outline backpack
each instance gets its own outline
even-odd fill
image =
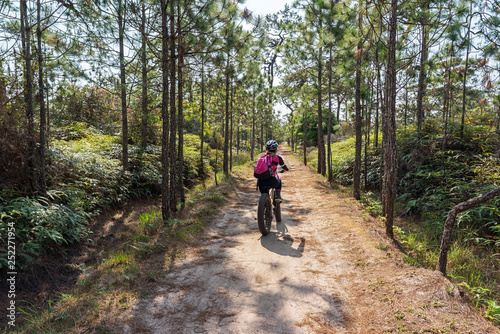
[[[264,154],[266,155],[263,155],[258,159],[257,164],[254,170],[254,177],[260,180],[263,180],[268,179],[272,177],[272,157],[268,154]]]

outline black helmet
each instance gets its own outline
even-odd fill
[[[278,143],[274,140],[269,140],[266,144],[266,150],[273,152],[277,150],[278,146]]]

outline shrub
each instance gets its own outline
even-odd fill
[[[85,225],[89,215],[79,209],[72,209],[64,204],[41,197],[34,199],[23,197],[17,197],[5,203],[5,198],[0,207],[0,238],[2,247],[7,244],[7,234],[9,223],[14,223],[16,248],[16,268],[24,269],[37,260],[40,255],[60,250],[57,246],[70,244],[79,241],[87,236],[88,231]],[[7,267],[7,252],[6,248],[0,248],[0,268]],[[59,198],[64,201],[65,194],[59,194]]]

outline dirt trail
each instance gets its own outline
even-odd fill
[[[334,193],[325,186],[317,175],[284,150],[280,153],[292,171],[283,175],[283,188],[282,222],[277,225],[274,220],[270,235],[262,237],[257,228],[256,209],[259,194],[253,178],[248,178],[239,188],[197,246],[187,252],[186,256],[176,261],[173,268],[151,294],[138,302],[134,308],[123,312],[114,326],[116,333],[375,333],[500,333],[498,329],[482,318],[451,283],[436,272],[408,266],[401,261],[399,251],[393,248],[383,234],[382,225],[360,211],[357,204]]]

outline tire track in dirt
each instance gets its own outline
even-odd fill
[[[196,246],[189,250],[183,258],[178,260],[150,296],[143,298],[132,309],[124,311],[118,318],[114,328],[116,333],[345,333],[429,332],[484,333],[500,333],[498,329],[485,321],[455,289],[450,292],[450,283],[436,272],[410,267],[401,262],[399,253],[381,233],[382,227],[374,220],[365,216],[356,203],[335,193],[325,186],[321,178],[293,157],[284,149],[282,153],[286,163],[293,170],[283,176],[283,187],[282,223],[273,223],[270,235],[261,237],[257,227],[256,214],[259,192],[255,190],[255,179],[249,178],[242,184]],[[381,244],[387,245],[384,251],[376,247]]]

